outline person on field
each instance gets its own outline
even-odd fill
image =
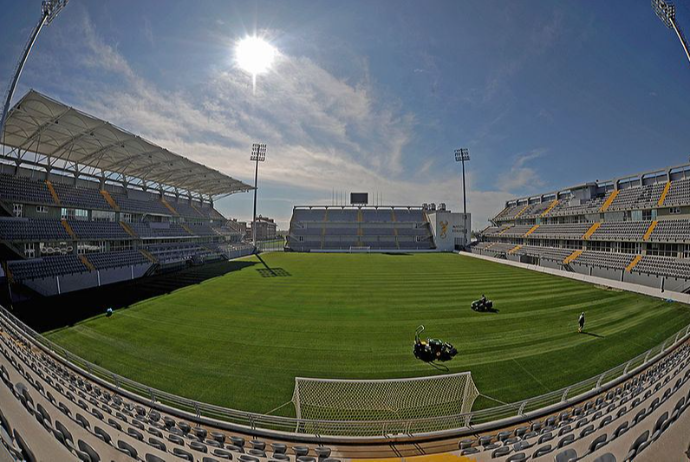
[[[579,326],[578,331],[580,333],[583,331],[585,323],[585,314],[586,313],[582,312],[579,317],[578,322]]]

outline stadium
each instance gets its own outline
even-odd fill
[[[571,185],[562,184],[510,197],[480,222],[465,181],[468,148],[454,150],[454,161],[462,164],[462,202],[406,203],[408,196],[383,201],[378,192],[356,192],[327,200],[281,197],[291,210],[286,230],[258,213],[266,208],[258,180],[268,147],[262,141],[244,146],[252,163],[251,171],[210,165],[173,146],[148,140],[149,126],[119,128],[104,105],[76,105],[33,87],[14,95],[22,70],[43,26],[68,20],[73,1],[46,1],[10,83],[1,125],[0,208],[0,461],[170,461],[215,462],[484,461],[684,461],[690,445],[690,163],[652,164],[651,170],[632,172],[621,161],[613,178],[599,181],[597,171]],[[270,45],[253,43],[250,52],[238,50],[240,66],[251,75],[253,95],[265,70],[251,57]],[[670,3],[654,0],[653,10],[689,51]],[[253,197],[251,227],[225,212],[244,197]]]

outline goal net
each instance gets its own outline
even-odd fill
[[[366,253],[370,252],[371,248],[370,246],[350,246],[349,251],[351,253],[355,253],[359,252],[362,253]]]
[[[293,401],[298,419],[326,421],[393,421],[412,420],[422,425],[426,417],[429,428],[417,429],[423,431],[430,431],[442,427],[463,426],[464,422],[457,416],[470,412],[479,393],[474,383],[470,372],[418,378],[376,380],[344,380],[332,379],[296,378],[292,402]],[[361,427],[358,432],[363,433],[365,429]],[[440,419],[453,416],[451,419]],[[325,433],[322,427],[320,432]]]

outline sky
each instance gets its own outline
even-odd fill
[[[258,213],[274,218],[285,230],[294,205],[331,205],[334,196],[362,190],[384,205],[417,205],[442,202],[455,211],[462,211],[461,167],[453,161],[454,148],[468,147],[471,159],[467,166],[467,206],[473,217],[473,229],[482,229],[509,199],[548,192],[589,181],[602,180],[687,163],[690,153],[690,66],[674,33],[655,16],[648,0],[572,1],[531,0],[375,1],[213,1],[71,0],[63,12],[41,34],[25,67],[13,104],[31,88],[245,182],[253,183],[254,165],[249,159],[252,142],[267,143],[267,159],[260,167]],[[40,0],[0,0],[0,89],[4,92],[23,46],[40,15]],[[237,67],[233,52],[238,41],[254,33],[266,38],[279,52],[271,71],[257,77],[256,92],[252,88],[252,77]],[[252,194],[244,193],[217,200],[216,206],[227,218],[252,219]],[[690,31],[690,1],[677,0],[677,22]]]

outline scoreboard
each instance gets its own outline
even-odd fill
[[[350,194],[350,204],[353,205],[367,205],[368,203],[368,193],[354,193],[354,192]]]

